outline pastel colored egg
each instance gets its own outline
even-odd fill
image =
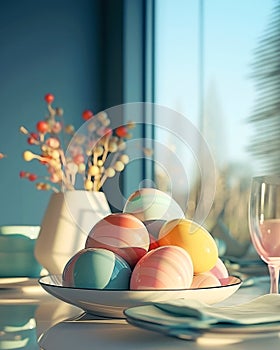
[[[99,221],[91,230],[88,236],[85,244],[85,248],[102,248],[110,250],[120,256],[128,262],[132,268],[140,258],[145,255],[149,248],[150,242],[149,234],[144,224],[137,218],[131,214],[121,213],[115,213],[107,216]]]
[[[229,277],[229,274],[227,269],[225,265],[221,259],[219,257],[216,264],[209,272],[219,279],[225,278]]]
[[[125,260],[111,251],[97,248],[90,248],[86,249],[82,249],[70,259],[64,268],[62,277],[63,285],[80,288],[101,289],[118,289],[127,290],[129,286],[131,274],[131,269]]]
[[[163,225],[162,229],[160,230],[158,242],[160,246],[171,245],[176,245],[182,247],[188,252],[192,259],[194,268],[194,273],[197,274],[209,271],[216,265],[218,257],[218,250],[214,239],[210,233],[204,228],[198,224],[190,220],[184,219],[176,219],[170,221]]]
[[[152,250],[139,260],[132,272],[130,283],[130,289],[134,290],[157,289],[182,289],[189,288],[192,282],[193,274],[193,266],[192,261],[188,253],[180,247],[176,246],[164,246]]]
[[[193,276],[193,280],[191,286],[191,288],[197,288],[214,287],[221,286],[221,284],[218,278],[210,273],[208,272],[204,273],[203,273],[196,275]]]
[[[130,213],[137,217],[142,221],[151,220],[169,220],[184,217],[184,213],[181,208],[177,203],[171,196],[166,193],[156,189],[152,188],[143,188],[136,191],[130,195],[125,204],[123,212]]]

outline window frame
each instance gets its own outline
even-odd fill
[[[143,116],[136,123],[140,123],[135,133],[133,129],[133,138],[141,139],[143,148],[153,148],[154,132],[153,126],[154,122],[152,107],[154,100],[154,40],[155,36],[154,11],[155,7],[154,1],[144,0],[105,0],[102,4],[103,23],[100,66],[100,80],[102,92],[102,107],[106,109],[123,104],[150,102],[146,107],[144,103]],[[142,184],[144,179],[154,180],[153,157],[147,158],[143,156],[143,151],[139,149],[138,161],[129,163],[125,171],[118,177],[114,178],[106,186],[106,191],[113,197],[113,202],[117,203],[116,208],[112,207],[113,212],[123,207],[125,199]],[[131,120],[131,116],[124,114],[116,123],[124,124]],[[115,190],[117,185],[121,190],[124,198],[118,198],[119,194]]]

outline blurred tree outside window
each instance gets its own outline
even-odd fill
[[[200,131],[209,145],[216,167],[216,190],[213,206],[204,224],[215,237],[225,239],[228,244],[225,254],[239,256],[246,254],[250,241],[248,228],[247,209],[251,176],[280,171],[280,59],[280,0],[206,0],[155,0],[155,102],[181,113]],[[191,218],[195,210],[200,187],[199,166],[195,157],[181,140],[177,138],[175,133],[157,127],[155,133],[158,144],[164,144],[171,152],[162,152],[156,142],[155,153],[155,181],[159,189],[170,192],[182,207],[186,206],[186,216]],[[187,175],[188,183],[180,182],[182,169]],[[155,116],[156,125],[160,125],[160,116]],[[176,167],[175,158],[181,162],[181,167]],[[179,127],[174,119],[174,130]],[[162,164],[168,164],[167,170]]]

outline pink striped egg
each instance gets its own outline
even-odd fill
[[[221,286],[221,284],[218,278],[210,273],[208,272],[204,272],[206,273],[202,273],[193,276],[193,280],[191,286],[191,288],[199,288],[214,287]]]
[[[107,249],[117,254],[127,261],[130,266],[134,267],[138,260],[147,253],[150,243],[150,236],[144,224],[137,218],[131,214],[121,213],[115,213],[107,216],[94,225],[89,234],[86,241],[85,248],[102,248]]]
[[[225,278],[229,277],[229,274],[227,269],[223,262],[219,257],[216,264],[209,272],[210,273],[219,279]]]
[[[193,274],[193,266],[192,261],[188,253],[183,248],[176,246],[162,246],[150,251],[138,261],[132,272],[130,283],[130,290],[165,289],[184,289],[189,288],[192,282]]]

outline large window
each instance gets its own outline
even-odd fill
[[[155,102],[181,113],[187,121],[180,125],[175,113],[170,112],[170,129],[164,129],[159,126],[156,129],[156,180],[159,187],[165,190],[169,190],[181,205],[186,205],[186,215],[193,218],[197,205],[197,198],[203,199],[196,194],[199,190],[201,165],[197,156],[184,140],[178,136],[178,130],[187,129],[190,124],[194,126],[208,143],[216,167],[215,182],[216,188],[213,206],[204,224],[217,236],[229,241],[233,240],[229,254],[242,254],[246,251],[248,242],[247,209],[248,190],[251,175],[270,170],[265,162],[261,163],[260,151],[254,144],[254,115],[258,115],[255,106],[260,97],[256,84],[258,76],[258,66],[268,64],[267,56],[261,57],[258,51],[266,51],[270,54],[273,40],[269,40],[275,27],[270,27],[275,18],[279,1],[269,0],[206,0],[156,0],[155,12]],[[155,125],[161,125],[163,115],[156,114]],[[162,152],[162,144],[168,151]],[[264,152],[263,156],[268,156],[268,152]],[[270,46],[264,44],[265,39]]]

